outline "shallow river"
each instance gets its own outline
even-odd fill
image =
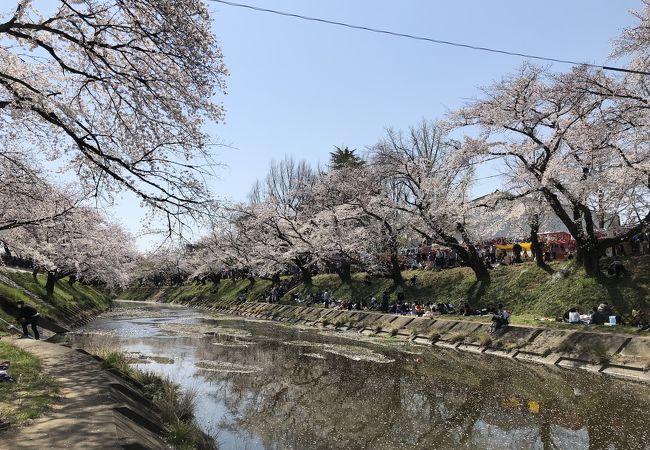
[[[514,449],[650,449],[650,386],[614,379],[607,376],[511,361],[504,358],[475,355],[413,345],[392,339],[371,341],[357,333],[324,333],[317,330],[200,312],[183,308],[133,303],[120,304],[125,307],[93,322],[72,339],[78,345],[107,345],[133,354],[135,367],[167,375],[187,389],[197,392],[196,415],[205,431],[217,438],[221,449],[408,449],[505,448]]]

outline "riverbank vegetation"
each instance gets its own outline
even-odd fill
[[[191,391],[184,391],[168,378],[162,377],[151,372],[137,369],[130,366],[128,357],[122,353],[100,344],[95,344],[86,348],[87,351],[103,359],[103,364],[108,368],[113,368],[126,375],[142,385],[142,393],[150,400],[165,426],[166,432],[165,438],[177,450],[216,450],[217,446],[214,440],[201,431],[194,417],[194,409],[196,397],[196,393]]]
[[[415,283],[407,282],[396,287],[389,277],[371,277],[364,273],[353,273],[349,282],[343,282],[337,274],[323,274],[313,276],[310,284],[285,278],[279,284],[287,287],[279,301],[289,304],[293,303],[294,294],[298,294],[304,299],[308,293],[327,291],[336,298],[353,302],[368,301],[373,295],[380,301],[383,293],[388,292],[393,302],[399,292],[403,294],[406,301],[424,303],[450,302],[455,305],[466,302],[475,307],[503,303],[514,313],[514,323],[541,323],[535,318],[560,316],[573,306],[586,310],[606,301],[621,315],[627,315],[634,309],[650,309],[650,256],[623,258],[627,274],[622,277],[603,277],[599,279],[587,276],[584,270],[568,262],[555,262],[550,264],[556,274],[551,274],[531,262],[508,266],[501,266],[492,271],[489,284],[478,282],[469,268],[457,268],[438,271],[411,270],[400,273],[405,280],[416,279]],[[225,279],[216,284],[208,281],[202,284],[197,282],[167,287],[133,287],[120,293],[119,298],[135,300],[156,300],[186,304],[216,306],[232,303],[243,298],[253,301],[266,301],[273,285],[267,280]]]
[[[3,382],[0,391],[0,420],[16,425],[21,425],[40,416],[57,397],[57,385],[51,377],[43,372],[40,360],[32,354],[17,347],[3,339],[0,343],[0,361],[10,361],[10,367],[7,373],[14,378],[14,382]]]
[[[251,299],[262,299],[273,285],[270,280],[258,279],[253,279],[238,279],[225,279],[216,284],[210,281],[204,282],[195,282],[169,286],[161,286],[149,285],[128,287],[117,294],[120,299],[139,301],[153,301],[174,302],[186,304],[203,304],[217,301],[224,302],[231,302],[241,295],[245,295]],[[290,277],[282,277],[286,280]]]
[[[0,282],[0,317],[10,322],[14,320],[10,313],[14,304],[21,300],[37,309],[41,315],[56,320],[67,320],[72,311],[90,310],[101,311],[110,308],[111,295],[107,289],[75,281],[72,284],[68,278],[57,280],[52,298],[48,299],[46,290],[47,274],[38,274],[35,279],[31,272],[11,270],[5,270],[0,273],[9,280],[11,284]]]

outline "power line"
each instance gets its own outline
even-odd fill
[[[432,38],[397,32],[341,22],[282,11],[260,7],[223,0],[208,0],[210,1],[236,7],[298,19],[349,28],[358,30],[421,41],[437,44],[499,54],[543,61],[579,66],[583,66],[605,70],[643,75],[650,75],[650,72],[636,70],[619,67],[608,66],[574,61],[570,60],[529,54],[462,43]]]
[[[472,181],[479,181],[494,178],[501,177],[505,176],[502,174],[497,174],[493,175],[476,178]]]

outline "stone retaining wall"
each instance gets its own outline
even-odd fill
[[[568,368],[577,368],[650,383],[650,337],[624,334],[582,331],[573,328],[565,330],[519,326],[509,326],[493,334],[488,333],[489,325],[485,323],[426,317],[403,316],[364,311],[352,311],[251,302],[214,308],[199,308],[243,316],[294,323],[340,330],[353,330],[367,335],[390,336],[410,340],[418,344],[431,345],[463,351],[507,357],[519,360],[555,365]]]

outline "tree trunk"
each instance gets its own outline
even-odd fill
[[[577,263],[583,266],[588,277],[600,277],[602,274],[599,264],[600,260],[600,250],[590,245],[584,246],[579,245],[577,248],[577,253],[576,257]]]
[[[335,264],[329,260],[325,260],[324,262],[325,268],[326,273],[338,273],[338,269],[336,265],[337,264]]]
[[[404,281],[401,272],[397,251],[391,251],[390,260],[391,265],[390,266],[390,271],[391,277],[395,286],[401,285]]]
[[[34,281],[36,282],[37,281],[38,269],[35,268],[32,272],[32,276]]]
[[[544,261],[543,248],[542,244],[539,241],[538,235],[539,229],[539,217],[535,216],[531,221],[530,226],[530,232],[531,250],[536,261],[536,265],[548,273],[552,273],[553,269]]]
[[[46,292],[46,298],[51,301],[53,298],[54,291],[56,280],[57,282],[57,278],[53,273],[49,272],[47,274],[46,286],[45,284]]]
[[[342,262],[338,268],[337,267],[337,272],[340,278],[343,283],[348,283],[352,280],[351,273],[351,264],[348,262]]]
[[[489,283],[490,281],[490,275],[489,271],[484,262],[480,258],[476,257],[475,259],[471,257],[470,267],[473,271],[477,280],[477,281]]]
[[[311,285],[312,279],[311,271],[310,268],[301,266],[299,268],[301,276],[301,281],[307,285]]]
[[[597,277],[601,275],[599,267],[599,261],[601,254],[601,249],[595,235],[594,231],[593,222],[589,210],[586,206],[581,209],[578,205],[574,206],[571,216],[564,208],[558,197],[554,193],[543,187],[542,193],[557,216],[563,223],[569,232],[576,241],[576,265],[584,267],[588,277]],[[583,227],[583,219],[586,226]]]
[[[457,243],[456,245],[452,245],[449,247],[456,251],[457,254],[461,261],[473,270],[477,281],[486,283],[486,284],[490,282],[490,273],[484,261],[480,258],[476,249],[473,245],[466,247]]]
[[[472,269],[478,282],[481,282],[481,286],[490,284],[490,274],[484,260],[480,257],[476,248],[469,237],[462,223],[458,223],[456,226],[457,231],[462,235],[462,243],[458,241],[455,237],[447,236],[443,233],[438,233],[445,238],[445,244],[456,251],[458,257],[468,266]]]
[[[279,283],[281,282],[280,275],[279,273],[274,273],[271,278],[272,283],[275,284]]]
[[[77,279],[75,275],[70,275],[68,279],[68,282],[69,286],[73,286]]]
[[[577,264],[583,266],[588,277],[598,277],[602,275],[600,271],[599,264],[601,253],[596,239],[593,232],[593,226],[590,226],[591,222],[591,216],[587,214],[583,214],[578,207],[574,207],[574,219],[578,233],[575,237],[577,250],[576,259]],[[583,218],[587,224],[586,231],[582,224]]]

